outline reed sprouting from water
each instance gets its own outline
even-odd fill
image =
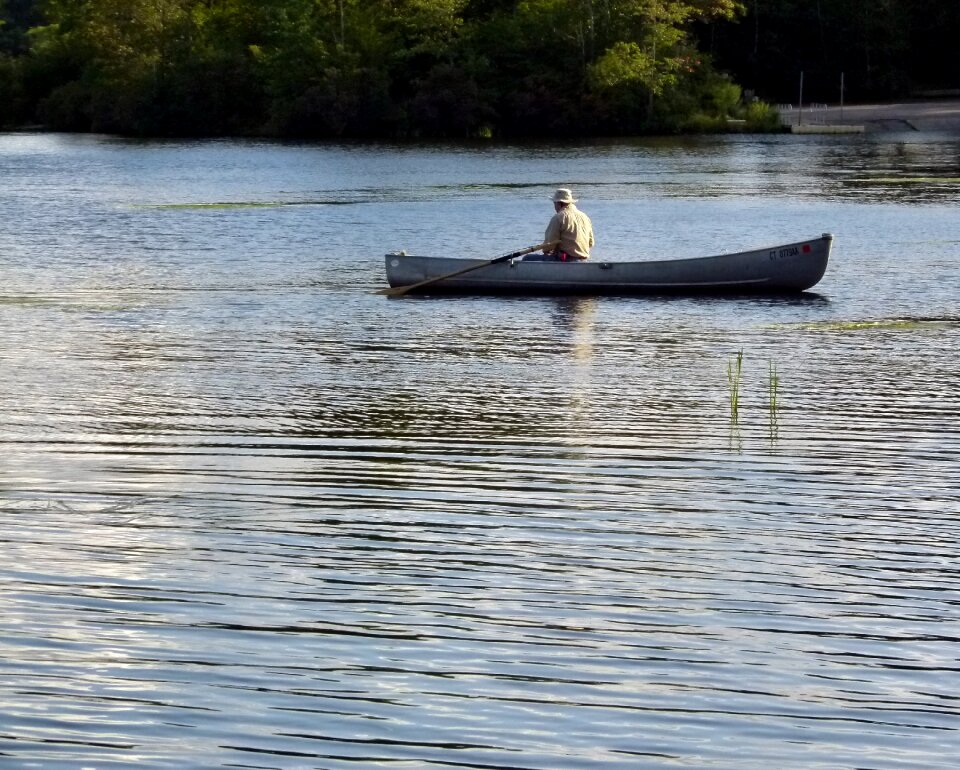
[[[780,380],[776,364],[770,360],[769,365],[768,396],[768,400],[769,422],[771,435],[775,435],[778,428],[779,394]]]
[[[727,374],[730,403],[730,414],[732,422],[737,423],[739,418],[739,409],[740,389],[742,373],[743,357],[743,351],[739,350],[734,360],[728,362],[727,367]]]

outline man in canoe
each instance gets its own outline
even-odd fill
[[[569,188],[558,188],[552,197],[555,213],[548,225],[544,238],[544,243],[558,243],[559,245],[541,255],[539,254],[525,257],[532,260],[574,262],[587,260],[594,243],[592,223],[589,217],[575,206],[576,200]]]

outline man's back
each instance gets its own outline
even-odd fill
[[[560,241],[559,250],[572,258],[579,260],[589,259],[590,250],[594,244],[594,239],[592,223],[589,217],[577,208],[572,202],[559,209],[551,219],[545,234],[544,242],[551,242]]]

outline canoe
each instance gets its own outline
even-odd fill
[[[611,294],[722,293],[778,294],[801,292],[817,284],[825,273],[834,236],[826,233],[818,238],[741,252],[694,258],[638,261],[607,261],[563,262],[525,261],[521,258],[487,260],[418,256],[398,252],[385,255],[387,281],[392,288],[406,286],[453,273],[457,275],[417,288],[417,293]]]

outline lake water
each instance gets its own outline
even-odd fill
[[[960,215],[960,138],[932,135],[721,137],[539,146],[321,146],[248,142],[132,142],[99,137],[0,135],[3,288],[0,292],[0,765],[4,768],[462,768],[544,770],[607,768],[953,770],[960,756]],[[835,234],[832,264],[814,292],[794,298],[382,298],[384,251],[491,257],[540,242],[555,186],[571,185],[596,224],[598,259],[699,256]],[[736,416],[729,379],[742,359]]]

